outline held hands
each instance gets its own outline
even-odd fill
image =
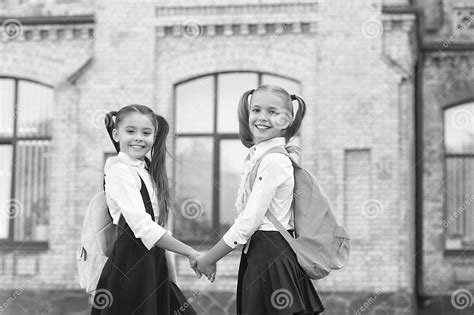
[[[201,272],[205,274],[210,282],[214,282],[216,274],[216,264],[211,264],[208,260],[206,254],[202,254],[196,258],[197,264],[197,269]]]
[[[202,253],[197,251],[193,251],[193,253],[187,258],[189,258],[190,268],[192,268],[196,274],[198,278],[201,278],[202,274],[203,274],[207,277],[209,281],[213,282],[215,280],[216,270],[216,264],[212,265],[211,266],[208,262],[207,264],[203,259],[206,255]]]
[[[197,268],[197,262],[196,258],[203,253],[193,250],[192,254],[188,256],[189,260],[190,268],[193,269],[193,270],[198,278],[199,278],[203,275],[202,274]]]

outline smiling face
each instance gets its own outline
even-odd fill
[[[291,124],[291,115],[283,98],[278,95],[277,93],[265,90],[255,91],[251,98],[249,112],[249,127],[254,139],[255,144],[257,144],[270,139],[283,136],[284,130]]]
[[[120,146],[120,151],[125,153],[133,158],[143,160],[146,154],[151,150],[155,137],[155,128],[150,118],[146,115],[135,112],[127,114],[119,124],[117,128],[113,130],[113,134],[114,140],[119,142]]]

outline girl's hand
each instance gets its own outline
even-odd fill
[[[196,258],[200,255],[203,255],[200,252],[193,250],[191,254],[187,257],[189,258],[190,269],[191,267],[196,274],[197,278],[201,278],[202,274],[198,269],[197,266],[197,262]]]
[[[214,282],[216,273],[216,264],[211,264],[207,259],[206,255],[202,254],[196,258],[197,262],[197,269],[202,273],[204,273],[210,282]]]

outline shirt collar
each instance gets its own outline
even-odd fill
[[[127,154],[123,152],[119,152],[118,154],[118,158],[123,161],[133,166],[138,166],[142,168],[145,168],[145,161],[143,160],[136,159],[131,157]]]
[[[286,142],[284,137],[277,137],[270,139],[260,143],[250,148],[250,155],[252,160],[258,159],[260,157],[266,152],[270,149],[277,146],[283,146],[287,143]]]

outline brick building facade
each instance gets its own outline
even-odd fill
[[[78,288],[75,256],[85,209],[90,198],[101,189],[104,160],[114,151],[101,122],[105,113],[131,103],[147,104],[171,122],[168,166],[179,204],[172,228],[177,237],[204,251],[212,245],[231,223],[233,202],[239,169],[232,167],[245,152],[239,145],[233,121],[238,97],[245,89],[267,82],[276,82],[303,96],[309,106],[298,141],[304,149],[304,165],[315,174],[328,193],[339,219],[352,236],[352,251],[348,266],[315,283],[329,314],[433,314],[462,314],[472,309],[458,301],[461,296],[472,302],[474,259],[472,247],[474,199],[472,161],[473,140],[456,152],[458,133],[448,133],[452,126],[466,136],[474,123],[474,98],[472,60],[474,56],[473,5],[464,0],[426,1],[385,0],[335,1],[279,1],[223,0],[171,1],[75,0],[23,1],[3,0],[0,5],[3,36],[0,45],[0,99],[3,113],[11,113],[11,118],[1,118],[0,144],[5,146],[2,170],[4,215],[0,248],[0,306],[5,314],[86,314],[90,307],[88,299]],[[195,299],[193,306],[201,314],[235,314],[235,291],[239,254],[238,250],[218,263],[218,279],[214,284],[195,279],[186,259],[176,259],[181,287]],[[21,99],[27,90],[34,91],[41,85],[41,111],[33,109],[35,100]],[[195,201],[198,213],[183,213],[183,203]],[[37,160],[46,163],[39,173],[27,166]],[[37,111],[42,120],[34,125]]]

